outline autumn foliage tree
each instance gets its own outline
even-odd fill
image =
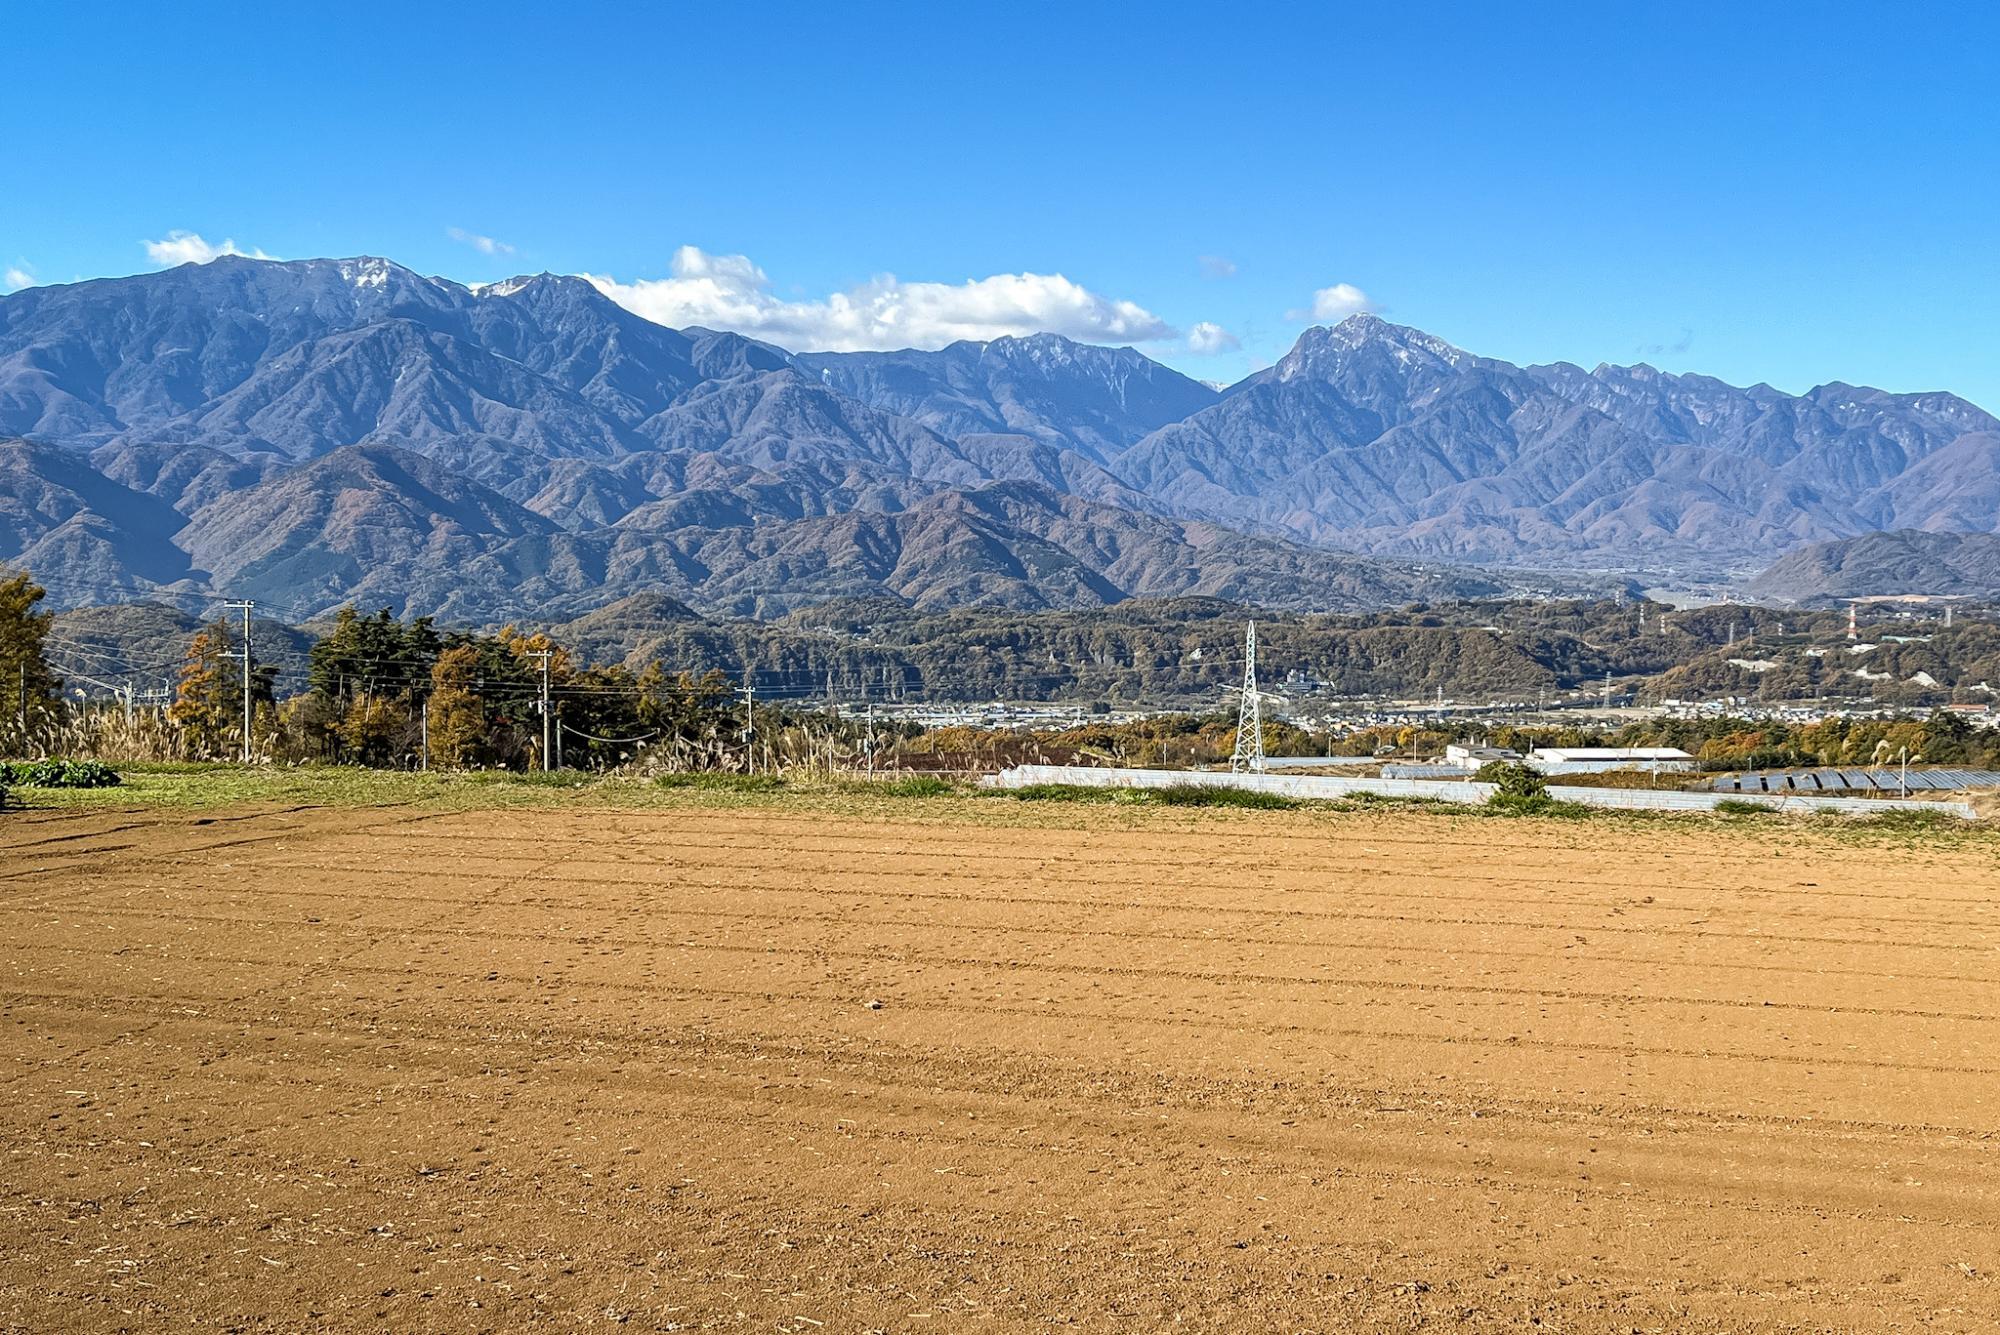
[[[198,632],[190,642],[178,674],[175,697],[166,714],[179,733],[184,751],[193,758],[213,758],[224,754],[240,721],[240,679],[229,656],[227,627],[219,621]]]
[[[482,654],[474,644],[459,644],[442,650],[432,668],[429,719],[429,760],[432,765],[448,768],[461,768],[489,762],[486,711],[477,689],[482,669]]]

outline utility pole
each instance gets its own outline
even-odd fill
[[[538,704],[542,725],[541,753],[542,769],[545,774],[551,770],[550,666],[553,650],[527,651],[526,657],[539,659],[541,670],[540,694]]]
[[[427,693],[423,699],[420,720],[420,737],[421,741],[420,762],[420,770],[427,773],[430,766],[429,722],[430,706],[430,697]]]
[[[746,767],[749,772],[755,772],[754,739],[754,685],[750,667],[746,664],[744,672],[744,682],[741,692],[745,708],[744,727],[742,735],[746,754]]]
[[[252,600],[228,601],[224,607],[242,609],[242,644],[239,656],[242,664],[242,761],[246,766],[252,762],[252,669],[251,612],[255,605]]]
[[[869,776],[873,777],[875,773],[875,707],[872,700],[867,705],[867,732],[865,749]]]

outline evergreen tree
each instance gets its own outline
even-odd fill
[[[53,620],[50,613],[36,610],[47,591],[33,583],[25,571],[0,579],[0,754],[27,755],[39,734],[51,723],[59,710],[61,681],[51,668],[44,654],[44,643]]]

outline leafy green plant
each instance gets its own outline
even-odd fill
[[[0,763],[0,786],[88,789],[119,786],[121,779],[117,772],[103,762],[95,760],[73,760],[52,758],[28,762]]]

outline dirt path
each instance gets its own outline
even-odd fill
[[[0,1325],[21,1329],[515,1330],[529,1325],[834,1330],[1186,1327],[1237,1330],[1995,1330],[2000,1320],[2000,869],[1989,850],[1847,847],[1793,833],[1357,815],[1111,815],[1057,808],[1040,829],[997,828],[927,804],[924,819],[881,821],[764,809],[627,812],[254,811],[227,816],[26,813],[0,824]]]

